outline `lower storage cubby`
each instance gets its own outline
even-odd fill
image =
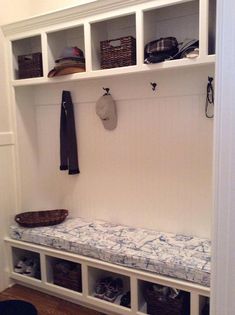
[[[139,311],[144,314],[157,315],[190,315],[190,293],[185,291],[179,290],[175,288],[157,284],[158,283],[153,283],[141,280],[138,280],[138,303]]]
[[[210,301],[209,297],[200,296],[199,299],[199,303],[200,315],[209,315],[210,313]]]
[[[81,265],[77,263],[70,261],[61,259],[54,257],[48,256],[46,257],[47,273],[47,281],[58,286],[79,292],[82,292],[82,284]]]
[[[11,262],[10,277],[17,282],[31,285],[39,290],[58,295],[62,298],[70,300],[72,299],[77,302],[101,311],[106,314],[139,315],[209,315],[210,303],[210,288],[192,284],[189,282],[177,281],[177,279],[165,277],[158,278],[153,274],[141,271],[121,267],[85,257],[73,255],[62,251],[52,250],[47,247],[32,245],[25,245],[20,241],[5,239],[8,247],[9,258]],[[31,267],[31,275],[24,271],[27,266]]]
[[[130,278],[127,276],[119,274],[105,270],[92,267],[88,267],[88,293],[89,295],[98,299],[128,308],[131,308],[130,289]]]
[[[40,260],[40,256],[38,253],[19,248],[13,247],[11,248],[12,252],[12,260],[13,266],[12,270],[16,273],[24,276],[33,278],[41,280]]]

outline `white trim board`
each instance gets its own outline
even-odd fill
[[[13,145],[14,143],[14,136],[13,132],[0,132],[0,146]]]
[[[231,36],[231,30],[233,27],[235,16],[235,4],[233,0],[217,0],[217,36],[216,89],[216,107],[215,118],[214,141],[214,207],[213,230],[213,245],[212,288],[211,315],[233,315],[235,307],[235,275],[234,271],[235,261],[235,194],[235,115],[235,96],[234,92],[235,72],[235,62],[234,58],[235,52],[235,43]]]

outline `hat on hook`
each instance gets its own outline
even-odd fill
[[[104,128],[108,130],[112,130],[116,128],[117,124],[117,118],[116,105],[111,95],[110,94],[106,94],[102,96],[101,96],[97,102],[96,105],[96,113],[100,118],[103,124]]]

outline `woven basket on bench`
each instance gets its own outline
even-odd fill
[[[55,225],[60,223],[64,221],[68,214],[68,210],[64,209],[57,209],[55,210],[35,211],[31,212],[27,212],[21,213],[15,216],[15,221],[19,224],[24,227],[31,227],[48,226]]]
[[[148,284],[144,289],[143,294],[144,292],[144,297],[147,303],[147,314],[154,315],[189,315],[190,313],[190,293],[182,291],[180,292],[179,296],[175,298],[171,298],[170,296],[163,297],[162,294],[157,291],[154,290],[152,284]]]
[[[53,283],[60,286],[76,291],[80,292],[82,291],[81,270],[81,265],[78,264],[73,262],[69,262],[64,260],[58,260],[52,265],[53,271]]]

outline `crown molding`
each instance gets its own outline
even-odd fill
[[[51,12],[41,15],[32,17],[25,20],[19,21],[1,26],[4,35],[9,36],[14,34],[21,33],[38,29],[52,25],[71,21],[76,20],[90,16],[111,11],[118,9],[136,5],[146,2],[146,0],[99,0],[90,3],[76,6],[55,11]],[[147,2],[155,1],[153,0],[148,0]]]

